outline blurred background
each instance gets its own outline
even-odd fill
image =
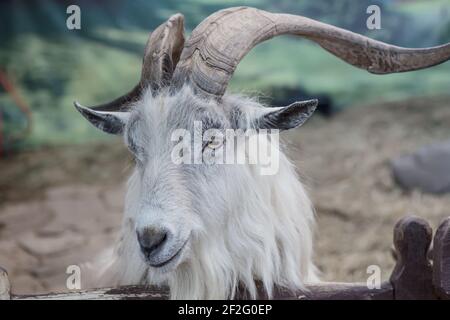
[[[131,161],[119,138],[111,137],[96,130],[76,112],[72,104],[74,100],[90,105],[111,100],[133,87],[140,75],[141,60],[148,33],[176,12],[184,13],[188,33],[202,20],[215,11],[232,6],[252,6],[271,11],[303,15],[366,35],[373,38],[404,47],[426,47],[450,42],[450,0],[251,0],[247,1],[227,0],[152,0],[66,1],[2,0],[0,8],[0,265],[8,270],[16,294],[65,290],[66,266],[91,259],[113,241],[120,222],[125,182],[131,166]],[[380,265],[384,281],[388,278],[394,261],[390,253],[393,226],[400,217],[412,213],[428,219],[434,226],[450,213],[450,181],[437,181],[444,187],[432,189],[415,180],[396,176],[394,163],[402,164],[406,156],[419,157],[421,164],[433,163],[441,179],[450,173],[444,165],[436,165],[426,151],[431,150],[450,163],[450,111],[450,62],[417,72],[378,76],[349,66],[311,42],[291,37],[280,37],[255,48],[240,64],[230,86],[231,91],[256,95],[269,104],[287,104],[300,98],[319,97],[320,113],[300,129],[286,134],[287,148],[311,194],[317,213],[316,260],[325,280],[342,281],[365,281],[368,265]],[[81,30],[68,30],[66,7],[75,3],[81,8]],[[381,30],[368,30],[366,8],[374,3],[381,8]]]

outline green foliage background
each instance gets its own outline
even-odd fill
[[[142,52],[149,32],[177,11],[185,15],[188,32],[210,13],[226,7],[242,5],[252,6],[276,12],[287,12],[307,16],[398,45],[416,47],[435,45],[450,41],[450,0],[317,0],[313,1],[271,0],[215,0],[155,1],[135,0],[87,1],[16,0],[0,2],[0,68],[5,71],[33,112],[33,131],[27,138],[7,146],[18,148],[56,144],[77,143],[108,138],[94,129],[77,114],[72,105],[73,99],[89,105],[103,102],[123,93],[138,81]],[[347,65],[312,43],[288,37],[281,37],[260,45],[247,56],[239,66],[231,85],[231,90],[264,94],[276,86],[304,87],[313,93],[323,92],[332,96],[340,108],[366,102],[392,100],[413,96],[448,94],[450,87],[450,63],[426,70],[411,73],[377,76]],[[7,137],[22,129],[26,121],[9,95],[0,88],[0,110],[3,121],[2,135]],[[382,8],[382,30],[369,31],[366,27],[366,7],[376,3]],[[81,30],[73,31],[66,28],[66,9],[69,4],[78,4],[81,9]]]

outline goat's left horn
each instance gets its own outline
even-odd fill
[[[287,14],[275,14],[253,8],[243,7],[238,7],[219,11],[213,14],[203,21],[192,33],[186,44],[174,75],[178,84],[182,84],[188,81],[194,89],[213,97],[220,98],[226,90],[228,83],[241,59],[256,45],[261,42],[279,35],[290,34],[304,37],[317,43],[325,49],[348,63],[373,73],[382,74],[415,70],[429,67],[447,61],[450,57],[450,44],[435,47],[419,49],[411,49],[394,46],[333,26],[300,16]]]
[[[128,93],[110,102],[103,104],[91,107],[90,108],[101,111],[124,111],[130,103],[138,99],[143,89],[150,86],[153,90],[157,90],[170,84],[175,67],[179,60],[184,44],[184,17],[180,14],[175,14],[151,33],[149,37],[145,48],[140,82]]]

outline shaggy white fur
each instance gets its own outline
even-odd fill
[[[125,211],[120,237],[117,246],[95,264],[102,280],[94,285],[108,286],[138,284],[168,284],[172,299],[220,299],[233,298],[238,286],[243,284],[252,298],[256,298],[255,280],[261,281],[270,297],[275,285],[294,290],[303,288],[305,283],[317,281],[316,270],[312,262],[314,218],[312,206],[304,187],[300,181],[293,165],[280,150],[279,173],[271,176],[260,175],[259,165],[223,165],[219,168],[203,168],[202,174],[190,173],[190,178],[186,178],[174,168],[155,164],[165,161],[164,151],[153,152],[152,170],[135,169],[128,183]],[[206,102],[199,99],[186,87],[174,95],[162,93],[156,98],[148,91],[133,108],[131,118],[135,117],[144,122],[139,125],[141,131],[155,128],[150,138],[140,131],[135,131],[133,136],[145,144],[154,143],[153,150],[165,150],[163,136],[158,143],[157,135],[166,135],[168,131],[161,129],[164,124],[180,122],[172,120],[174,108],[203,105],[226,117],[232,109],[238,107],[248,125],[256,109],[267,110],[265,107],[250,99],[236,96],[224,96],[220,105],[210,101]],[[142,202],[144,197],[156,197],[162,204],[171,202],[171,209],[165,218],[179,223],[173,230],[189,234],[189,240],[176,267],[169,270],[157,270],[149,266],[142,257],[136,237],[136,224],[142,211]],[[150,171],[154,178],[163,176],[165,181],[172,181],[164,188],[164,196],[154,190],[149,194],[148,185],[142,177]],[[183,199],[183,209],[191,209],[185,220],[172,207],[176,207],[178,199]],[[193,110],[186,110],[187,115]],[[184,111],[180,109],[181,118]]]

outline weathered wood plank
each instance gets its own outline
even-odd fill
[[[369,289],[366,283],[326,283],[308,286],[307,289],[310,291],[305,292],[303,297],[299,296],[300,299],[313,300],[392,300],[394,297],[393,286],[388,282],[384,282],[379,289]]]
[[[8,300],[12,297],[10,295],[11,289],[10,284],[7,272],[2,268],[0,266],[0,300]]]
[[[299,291],[291,291],[284,288],[275,288],[270,299],[281,300],[380,300],[384,299],[389,300],[393,300],[393,289],[390,283],[386,282],[381,285],[380,289],[369,289],[365,283],[351,283],[329,282],[322,282],[318,283],[305,285],[305,290]],[[265,292],[263,285],[261,283],[257,283],[257,299],[262,300],[266,300],[269,298]],[[249,294],[244,290],[237,292],[235,299],[238,300],[245,300],[251,298]]]
[[[376,300],[385,299],[389,300],[393,299],[393,290],[391,284],[387,282],[382,285],[380,289],[368,289],[365,283],[320,283],[307,286],[305,291],[290,292],[284,289],[278,289],[274,290],[273,299],[289,300],[349,300],[353,299],[362,300]],[[63,293],[54,293],[39,295],[13,295],[11,299],[18,300],[116,300],[131,299],[148,300],[169,299],[169,293],[168,288],[151,286],[124,286],[124,287],[100,289]],[[248,295],[243,294],[236,296],[236,299],[247,299]],[[266,299],[268,298],[265,294],[259,293],[258,299]],[[263,292],[261,288],[258,289]]]
[[[168,288],[152,286],[122,286],[124,287],[86,290],[82,290],[74,292],[56,293],[33,295],[13,295],[12,300],[126,300],[165,300],[169,298],[169,293]]]

